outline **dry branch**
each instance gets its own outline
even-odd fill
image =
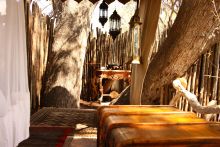
[[[207,114],[212,114],[210,113],[216,114],[220,113],[220,105],[212,105],[213,103],[215,104],[216,102],[217,101],[213,100],[210,102],[208,103],[211,105],[204,106],[203,106],[198,102],[197,97],[197,96],[185,89],[185,88],[182,84],[181,78],[179,78],[173,81],[173,87],[177,90],[177,94],[178,92],[179,94],[184,96],[188,101],[192,107],[194,111],[198,112],[196,113]]]

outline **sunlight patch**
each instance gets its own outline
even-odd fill
[[[0,0],[0,17],[2,15],[6,15],[6,0]]]

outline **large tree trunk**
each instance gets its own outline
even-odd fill
[[[79,107],[80,94],[81,90],[81,80],[82,76],[83,64],[86,48],[87,36],[89,28],[90,22],[90,13],[92,9],[92,3],[86,0],[85,0],[78,4],[78,3],[72,0],[67,0],[63,5],[63,9],[61,18],[57,24],[55,28],[54,36],[54,40],[51,53],[48,58],[48,62],[46,71],[44,79],[45,83],[45,86],[43,90],[43,95],[42,106],[65,107]]]
[[[168,84],[177,77],[182,76],[187,70],[196,60],[203,53],[212,45],[219,39],[219,29],[220,21],[218,16],[216,16],[215,12],[219,12],[220,6],[220,0],[215,0],[215,7],[212,0],[194,0],[196,1],[188,0],[183,0],[183,2],[175,22],[169,33],[167,38],[161,47],[159,51],[150,64],[147,72],[145,76],[142,92],[141,98],[142,104],[156,104],[159,100],[159,90],[164,84]],[[216,5],[216,11],[214,10]]]

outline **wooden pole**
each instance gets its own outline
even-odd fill
[[[206,56],[206,62],[207,60],[205,67],[206,65],[205,70],[204,80],[205,86],[204,91],[203,104],[201,105],[206,105],[208,94],[208,84],[209,86],[208,81],[209,81],[208,78],[209,80],[208,74],[209,76],[209,66],[210,58],[210,54],[208,51],[205,56]]]
[[[208,104],[211,98],[212,92],[212,82],[213,70],[213,66],[214,52],[213,47],[210,52],[210,57],[209,68],[208,72],[210,72],[208,74],[209,76],[207,84],[208,84],[207,95],[206,102],[206,106]]]
[[[196,87],[195,86],[196,82],[197,68],[197,64],[194,64],[192,67],[192,77],[190,91],[195,94],[196,92]],[[190,107],[190,111],[192,111],[192,107]]]
[[[204,86],[205,79],[204,74],[205,76],[206,61],[206,56],[203,54],[201,58],[201,62],[200,73],[200,78],[199,79],[200,83],[198,88],[199,90],[199,99],[200,103],[203,103],[204,96],[204,92],[205,84]]]
[[[189,70],[187,84],[188,82],[187,89],[189,92],[190,90],[191,85],[192,83],[192,72],[193,74],[192,70],[192,66]],[[185,99],[185,106],[184,111],[188,111],[189,105],[188,101]]]
[[[216,45],[214,49],[214,53],[213,68],[213,80],[212,84],[213,82],[212,91],[212,98],[213,100],[217,100],[217,87],[218,83],[219,67],[219,59],[220,51],[220,47],[219,43],[217,44]]]

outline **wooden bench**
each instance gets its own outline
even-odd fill
[[[115,105],[111,106],[103,106],[98,109],[98,130],[97,142],[99,146],[103,146],[103,140],[101,136],[102,136],[103,128],[105,119],[112,115],[116,116],[117,115],[139,115],[154,114],[169,113],[173,112],[178,113],[186,113],[177,109],[172,106],[166,105],[151,106],[151,105],[146,106],[128,105],[118,106],[120,105]]]
[[[194,147],[200,146],[198,147],[205,146],[209,147],[211,146],[216,147],[220,145],[220,132],[218,131],[218,127],[211,126],[211,124],[183,124],[179,125],[175,124],[169,125],[163,124],[165,125],[159,125],[155,126],[149,125],[144,125],[137,127],[122,127],[114,129],[110,134],[110,136],[106,141],[107,145],[106,146],[129,147],[142,146],[153,146],[151,147],[160,146],[196,146]]]
[[[203,119],[197,118],[194,113],[187,112],[183,112],[171,106],[106,106],[98,109],[99,120],[98,133],[98,146],[144,146],[183,145],[205,145],[203,144],[215,145],[219,143],[220,139],[220,131],[212,125],[210,128],[211,123],[208,122]]]

